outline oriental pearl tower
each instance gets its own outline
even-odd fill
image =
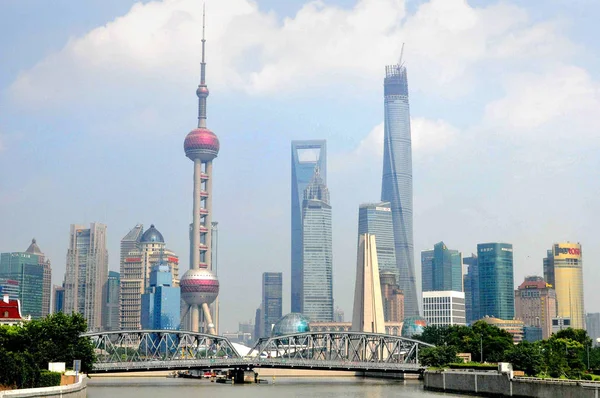
[[[193,216],[191,243],[191,260],[190,269],[185,273],[180,281],[181,297],[187,304],[191,330],[196,332],[200,331],[200,311],[203,311],[203,330],[216,335],[215,327],[209,305],[216,300],[219,290],[219,281],[212,271],[211,256],[212,173],[212,161],[217,157],[219,150],[219,141],[216,135],[206,127],[207,111],[207,98],[209,94],[205,79],[205,15],[203,10],[201,77],[196,93],[199,99],[198,118],[198,127],[192,130],[186,137],[184,143],[185,155],[194,162]]]

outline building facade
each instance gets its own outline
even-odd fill
[[[410,116],[408,88],[406,67],[401,64],[386,66],[386,73],[384,81],[384,142],[382,188],[381,200],[390,203],[392,213],[395,247],[395,253],[398,271],[400,277],[399,284],[405,295],[405,312],[407,316],[418,316],[419,312],[414,265],[413,226],[412,158]]]
[[[600,346],[600,313],[588,313],[586,316],[586,330],[589,336],[592,340],[595,346]]]
[[[129,252],[121,264],[120,275],[120,298],[119,302],[120,324],[120,330],[134,330],[141,329],[142,296],[150,287],[150,275],[154,266],[160,263],[164,263],[168,266],[172,280],[170,286],[179,286],[179,259],[177,255],[167,248],[162,234],[153,225],[143,233],[138,242],[138,249]]]
[[[557,317],[566,318],[570,319],[571,323],[571,327],[578,329],[585,329],[585,315],[584,304],[582,250],[581,245],[577,243],[564,242],[554,244],[552,250],[548,251],[548,256],[544,261],[544,268],[545,272],[554,282],[553,286],[556,292],[557,308]]]
[[[40,319],[43,315],[43,298],[44,276],[44,268],[40,263],[38,255],[26,252],[0,253],[0,278],[6,282],[2,283],[8,288],[13,288],[3,292],[13,300],[19,300],[23,316],[29,316],[33,319]],[[12,283],[8,281],[17,281]]]
[[[521,320],[513,319],[506,320],[495,317],[485,316],[481,320],[489,324],[497,327],[510,333],[513,339],[513,343],[517,344],[523,341],[524,337],[524,325]]]
[[[513,264],[513,251],[512,244],[500,243],[486,243],[477,245],[479,279],[480,303],[480,315],[510,320],[514,319],[514,287]]]
[[[424,316],[429,326],[443,326],[466,325],[465,300],[464,292],[458,291],[423,291],[423,308]]]
[[[385,322],[402,322],[404,318],[404,295],[402,291],[398,286],[396,276],[396,274],[391,272],[380,272],[380,278],[381,290]]]
[[[172,285],[173,279],[169,266],[164,263],[153,265],[149,280],[149,285],[147,291],[141,297],[141,325],[143,329],[166,330],[180,330],[180,325],[181,303],[180,288]]]
[[[465,295],[465,304],[467,325],[469,325],[481,318],[479,311],[479,281],[478,260],[476,254],[471,254],[471,256],[463,258],[463,264],[467,266],[467,269],[463,279],[463,283]]]
[[[261,313],[263,325],[262,327],[263,335],[258,337],[269,337],[272,326],[282,317],[282,272],[264,272],[262,275],[262,311]]]
[[[65,297],[64,312],[70,314],[76,312],[81,314],[86,319],[89,331],[100,331],[102,327],[103,293],[108,277],[108,253],[106,247],[106,225],[99,223],[91,223],[89,228],[79,225],[72,224],[70,227],[69,244],[65,277]]]
[[[448,249],[444,242],[440,242],[434,245],[434,249],[421,252],[422,276],[422,292],[433,291],[452,291],[463,292],[462,262],[462,256],[459,251]]]
[[[109,271],[105,292],[104,300],[103,325],[103,330],[110,331],[115,331],[120,329],[120,273],[113,271]]]
[[[42,317],[46,316],[50,313],[51,309],[51,297],[52,293],[51,288],[51,279],[52,275],[51,264],[50,260],[46,258],[45,254],[42,252],[37,244],[35,237],[25,252],[37,255],[39,262],[43,269],[43,280],[42,303]]]
[[[291,311],[299,314],[302,310],[302,296],[303,288],[302,284],[303,258],[303,221],[302,223],[303,212],[304,192],[309,184],[313,179],[315,168],[319,169],[321,179],[325,185],[327,181],[326,140],[309,140],[307,141],[292,141],[291,146],[291,268]]]
[[[334,305],[333,301],[332,264],[333,260],[332,251],[332,209],[329,203],[329,193],[317,165],[311,181],[304,191],[304,198],[302,206],[302,293],[302,314],[312,322],[317,321],[333,321]]]
[[[399,278],[399,271],[396,263],[394,233],[391,210],[389,202],[383,202],[371,204],[362,204],[359,208],[359,216],[358,235],[367,234],[375,235],[377,250],[377,256],[380,273],[386,272],[390,272],[394,274],[397,282]]]
[[[61,286],[56,286],[56,284],[53,288],[53,313],[64,312],[65,288]]]
[[[540,328],[542,338],[546,339],[550,337],[552,333],[552,319],[556,317],[556,294],[553,288],[542,277],[536,276],[528,276],[515,291],[515,306],[516,318],[522,320],[525,326]]]

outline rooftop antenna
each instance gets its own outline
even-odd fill
[[[398,63],[401,68],[403,65],[403,59],[402,61],[403,57],[404,47],[405,43],[403,42],[402,44],[400,58],[399,56],[399,61]]]

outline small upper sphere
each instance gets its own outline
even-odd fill
[[[209,95],[209,91],[207,87],[205,86],[198,86],[196,93],[199,98],[206,97]]]
[[[184,143],[184,148],[186,156],[192,160],[199,159],[203,161],[210,161],[217,157],[220,146],[217,136],[207,128],[200,127],[191,131],[186,137]]]

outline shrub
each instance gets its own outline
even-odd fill
[[[39,378],[38,387],[46,387],[59,386],[61,382],[61,372],[53,372],[46,370],[41,370]]]

